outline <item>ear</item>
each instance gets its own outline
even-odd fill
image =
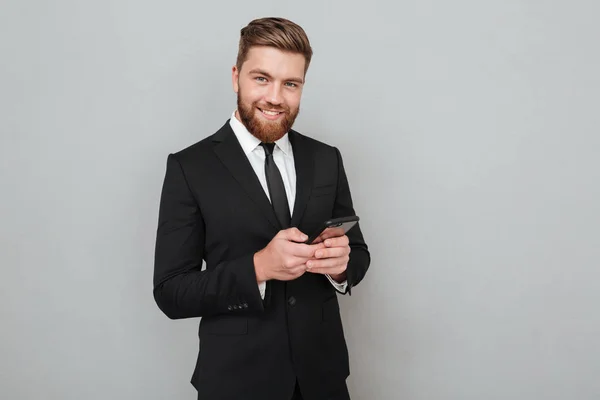
[[[238,66],[233,66],[232,69],[232,81],[233,89],[235,93],[238,93],[239,89],[239,82],[238,84],[239,78],[239,71],[237,67]]]

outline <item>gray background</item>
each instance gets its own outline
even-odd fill
[[[197,352],[197,320],[171,321],[159,312],[150,293],[159,194],[167,155],[211,134],[224,123],[236,106],[230,80],[240,28],[257,16],[276,15],[291,18],[307,30],[315,51],[296,129],[340,148],[373,260],[367,279],[341,305],[351,356],[350,388],[354,399],[523,399],[600,399],[600,255],[599,46],[598,3],[591,1],[368,1],[225,2],[122,0],[88,2],[2,0],[0,12],[0,160],[1,164],[0,399],[194,399],[189,381]]]

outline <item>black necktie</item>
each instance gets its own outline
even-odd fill
[[[272,205],[282,229],[287,229],[290,225],[291,221],[289,206],[281,173],[274,161],[273,152],[275,144],[273,143],[260,143],[265,152],[265,171],[268,188]]]

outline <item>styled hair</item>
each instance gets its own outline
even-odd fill
[[[236,64],[238,70],[241,70],[242,64],[246,61],[249,50],[255,46],[267,46],[276,48],[283,51],[302,54],[306,60],[304,73],[306,74],[313,54],[308,37],[302,27],[289,20],[282,18],[269,17],[253,20],[247,26],[241,29],[238,53]]]

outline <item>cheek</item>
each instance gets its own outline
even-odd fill
[[[300,98],[301,98],[300,94],[293,93],[287,96],[286,97],[286,103],[289,107],[293,109],[298,108],[298,107],[300,103]]]
[[[260,96],[256,96],[258,95],[253,91],[242,91],[242,95],[241,97],[243,102],[249,105],[250,105],[260,100]]]

